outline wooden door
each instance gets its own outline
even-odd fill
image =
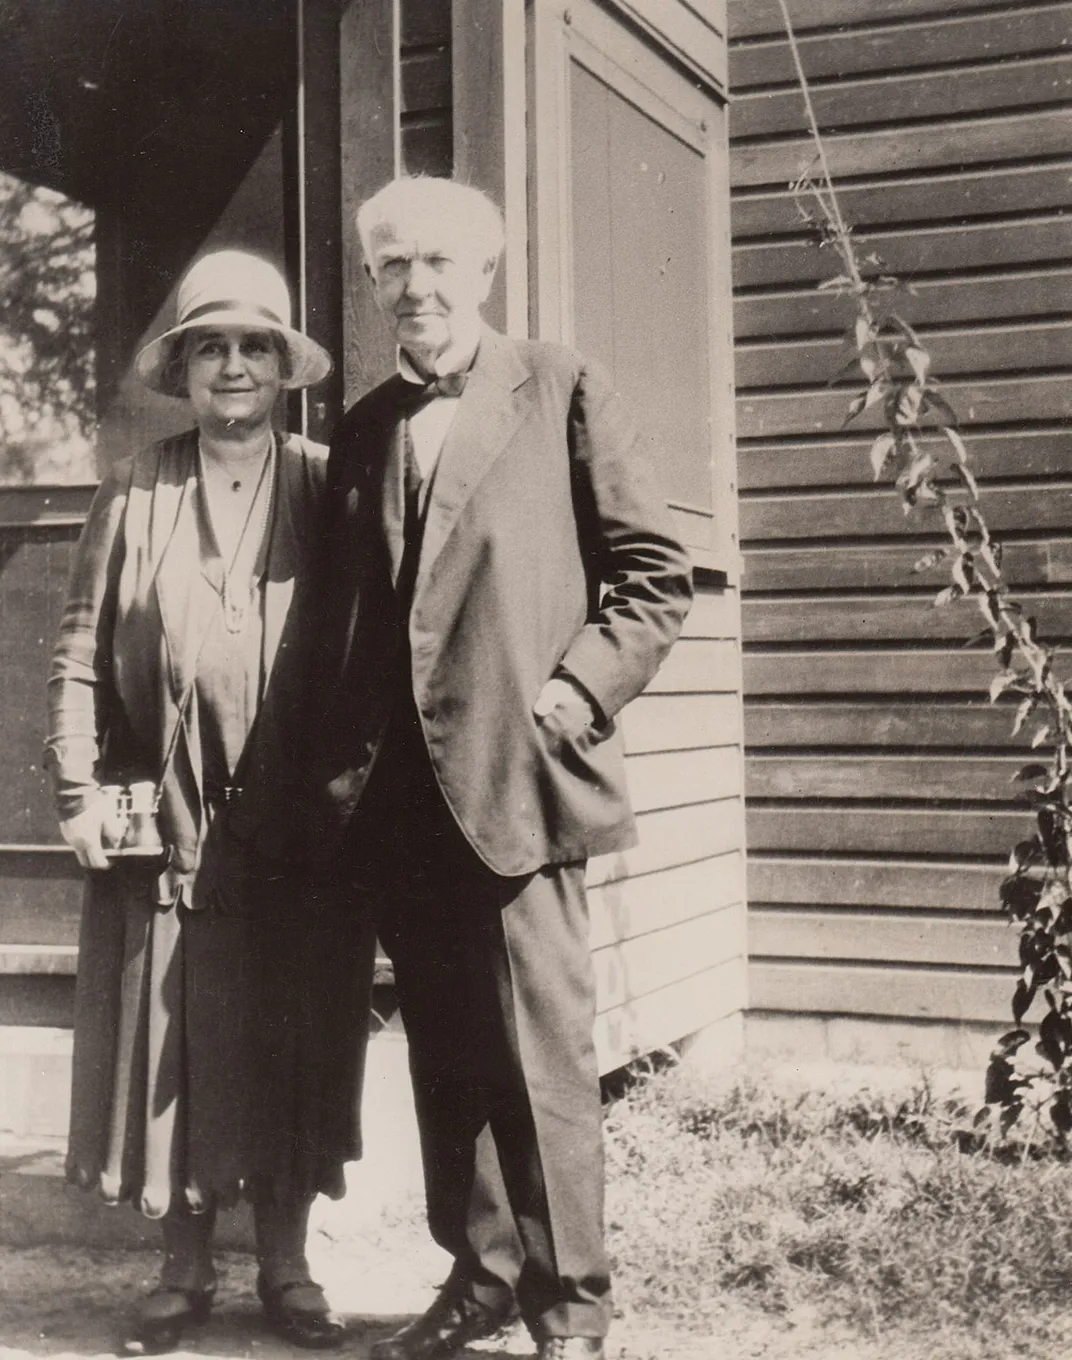
[[[732,418],[732,353],[727,300],[729,261],[724,107],[713,85],[688,78],[659,42],[645,42],[616,14],[594,4],[543,1],[533,7],[530,43],[531,98],[530,303],[535,334],[571,344],[609,368],[649,438],[657,474],[697,568],[698,597],[683,637],[647,692],[623,714],[631,793],[640,818],[640,847],[624,856],[594,862],[589,872],[600,1011],[596,1037],[604,1067],[721,1022],[737,1025],[745,994],[739,653]]]

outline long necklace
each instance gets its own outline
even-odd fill
[[[230,634],[239,634],[244,631],[248,609],[252,595],[253,569],[267,530],[272,497],[270,483],[266,486],[269,468],[274,466],[276,446],[273,432],[263,461],[255,488],[229,566],[223,570],[221,597],[225,626]],[[254,516],[254,509],[258,509],[256,538],[252,540],[252,560],[243,591],[236,590],[235,584],[239,562]],[[204,449],[199,445],[203,481],[210,520],[213,518],[205,468]],[[218,531],[216,537],[219,544]]]

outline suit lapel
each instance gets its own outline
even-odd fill
[[[270,677],[293,595],[297,564],[296,555],[299,532],[295,519],[299,507],[304,509],[303,480],[303,459],[301,446],[291,435],[277,435],[278,459],[273,497],[273,512],[268,550],[265,561],[266,578],[265,589],[263,652],[265,678]]]
[[[439,458],[429,496],[416,591],[420,589],[475,490],[523,420],[525,411],[515,392],[531,376],[516,347],[509,339],[485,327],[477,357]]]

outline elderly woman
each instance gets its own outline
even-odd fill
[[[80,543],[49,684],[50,735],[45,748],[64,838],[88,871],[77,981],[69,1178],[162,1220],[164,1263],[158,1286],[137,1305],[124,1340],[129,1353],[173,1349],[188,1324],[208,1316],[216,1285],[211,1242],[217,1207],[251,1199],[259,1267],[257,1287],[269,1325],[292,1342],[312,1348],[338,1345],[343,1331],[309,1272],[304,1249],[310,1204],[315,1193],[342,1194],[342,1162],[359,1154],[356,1112],[340,1102],[360,1086],[361,1036],[352,1031],[371,977],[371,943],[345,935],[361,926],[325,920],[301,892],[299,787],[304,660],[311,609],[311,567],[325,466],[321,447],[272,429],[279,392],[322,380],[331,362],[319,345],[291,327],[288,287],[272,264],[244,252],[222,251],[198,260],[178,288],[178,324],[139,353],[135,372],[151,389],[188,400],[197,427],[116,462],[95,496]]]

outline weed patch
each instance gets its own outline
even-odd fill
[[[757,1077],[707,1078],[684,1066],[641,1078],[607,1109],[608,1221],[619,1305],[628,1313],[656,1315],[697,1331],[716,1331],[718,1315],[743,1301],[764,1313],[787,1319],[804,1307],[822,1323],[877,1335],[892,1327],[949,1343],[931,1353],[1008,1357],[1069,1348],[1072,1326],[1066,1319],[1072,1294],[1072,1172],[1055,1152],[992,1149],[970,1134],[974,1110],[960,1099],[938,1099],[925,1081],[900,1097],[865,1090],[845,1097],[817,1091],[787,1092]]]

